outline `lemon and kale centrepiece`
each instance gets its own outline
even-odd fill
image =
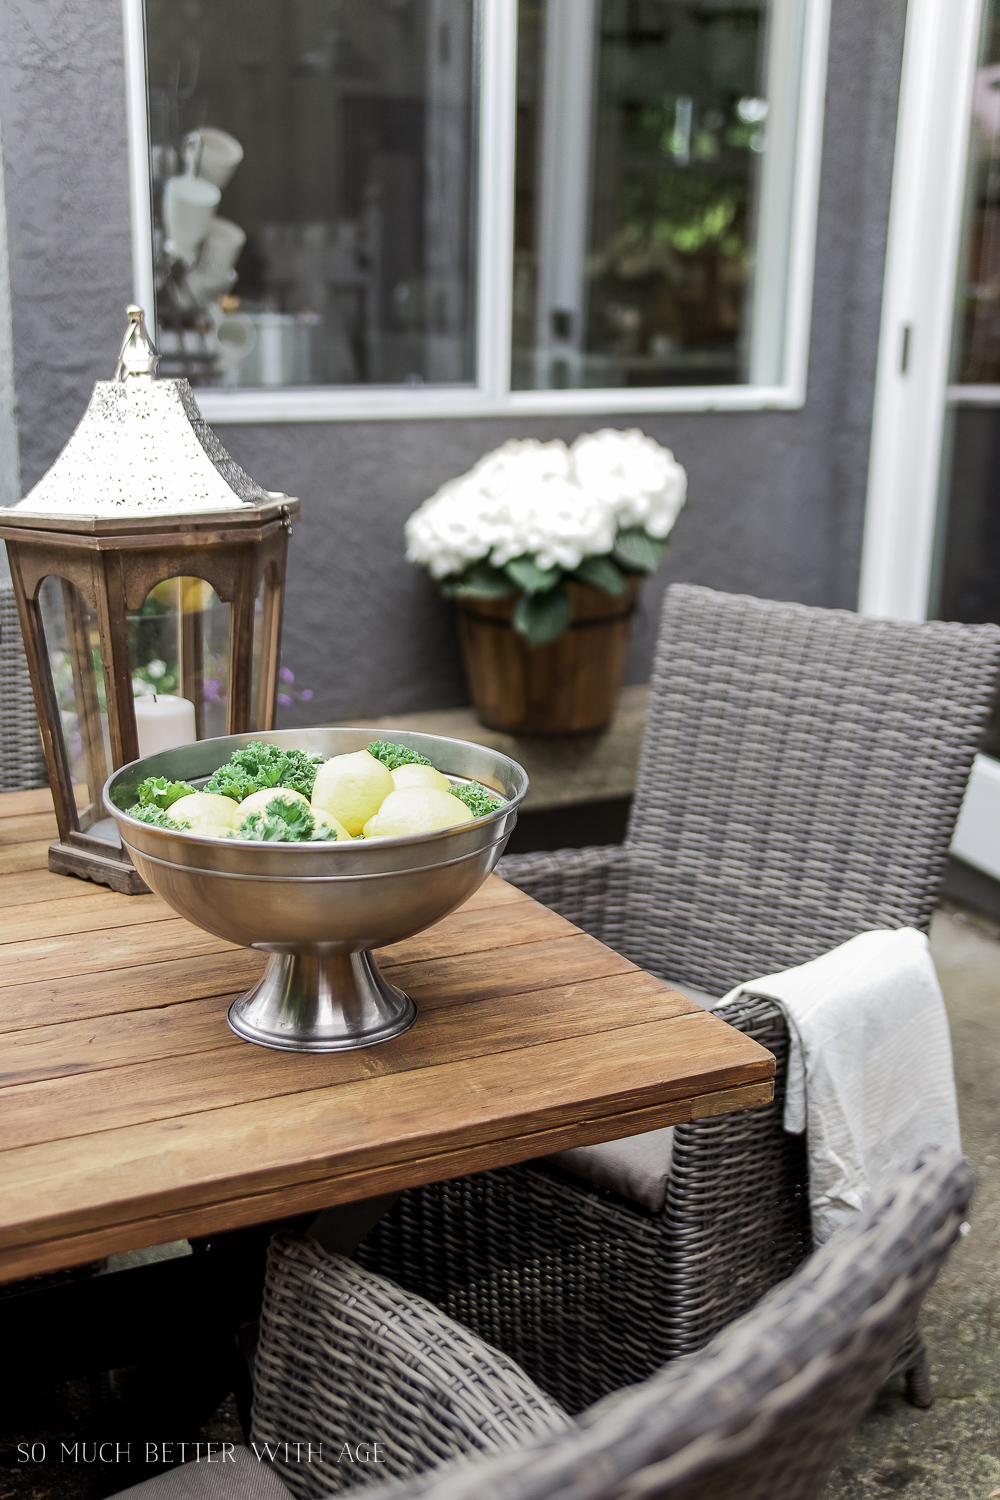
[[[425,834],[465,823],[494,812],[504,801],[477,782],[455,783],[417,752],[399,744],[373,740],[366,749],[325,759],[317,754],[253,742],[236,751],[227,763],[217,769],[201,791],[185,782],[170,782],[164,777],[149,777],[139,785],[139,801],[127,810],[128,815],[153,826],[205,836],[269,842],[338,842]]]

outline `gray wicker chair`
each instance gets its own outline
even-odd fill
[[[971,763],[987,717],[1000,663],[1000,631],[992,626],[902,623],[674,585],[665,601],[636,797],[625,845],[507,858],[499,873],[651,972],[717,997],[741,981],[815,958],[865,928],[929,925]],[[767,1107],[676,1127],[663,1208],[656,1213],[609,1189],[586,1184],[549,1160],[409,1190],[360,1249],[362,1263],[423,1295],[512,1356],[572,1412],[701,1345],[791,1271],[810,1249],[804,1140],[782,1131],[787,1035],[781,1012],[771,1002],[751,999],[725,1017],[776,1054],[775,1102]],[[930,1404],[926,1365],[918,1335],[904,1354],[911,1400]]]
[[[263,1500],[312,1500],[362,1485],[380,1500],[647,1500],[814,1500],[885,1376],[966,1214],[972,1191],[971,1173],[952,1153],[932,1149],[878,1195],[863,1219],[818,1251],[795,1275],[700,1353],[674,1363],[644,1383],[598,1404],[575,1424],[537,1389],[517,1367],[430,1306],[295,1234],[281,1235],[272,1246],[257,1366],[253,1442],[258,1455],[269,1445],[273,1469],[238,1448],[229,1464],[188,1464],[124,1493],[132,1500]]]
[[[46,787],[48,782],[29,673],[24,653],[14,593],[9,583],[0,582],[0,792]]]

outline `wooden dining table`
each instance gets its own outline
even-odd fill
[[[377,954],[387,978],[414,997],[419,1017],[410,1032],[378,1046],[339,1054],[307,1055],[267,1050],[238,1039],[227,1027],[228,1004],[261,975],[267,955],[236,947],[187,923],[154,895],[126,896],[46,869],[55,824],[47,791],[0,795],[0,1282],[78,1265],[112,1254],[394,1193],[411,1186],[765,1102],[773,1095],[774,1058],[757,1043],[494,875],[466,904],[434,926]]]

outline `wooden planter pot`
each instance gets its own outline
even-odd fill
[[[643,578],[629,578],[627,593],[618,596],[568,583],[573,610],[570,625],[561,637],[547,645],[530,648],[511,625],[517,597],[463,602],[459,606],[459,629],[470,693],[477,716],[487,726],[514,733],[565,734],[591,732],[605,727],[613,716],[624,673],[633,616]]]

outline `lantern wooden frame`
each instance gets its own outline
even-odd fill
[[[196,515],[152,515],[115,518],[32,515],[9,509],[0,512],[0,536],[6,543],[60,838],[49,850],[49,869],[87,878],[129,895],[147,890],[121,845],[112,819],[104,819],[101,798],[104,762],[103,738],[82,599],[97,615],[105,688],[112,765],[107,774],[139,756],[126,612],[138,610],[153,587],[173,577],[201,577],[230,608],[230,635],[227,734],[273,729],[276,715],[287,544],[299,501],[282,495],[269,504]],[[39,597],[43,581],[51,576],[62,581],[67,631],[90,802],[78,808],[53,680]],[[202,633],[198,615],[181,615],[179,632],[180,692],[194,701],[199,735],[203,732]],[[264,590],[256,714],[251,713],[255,603],[262,582]]]

